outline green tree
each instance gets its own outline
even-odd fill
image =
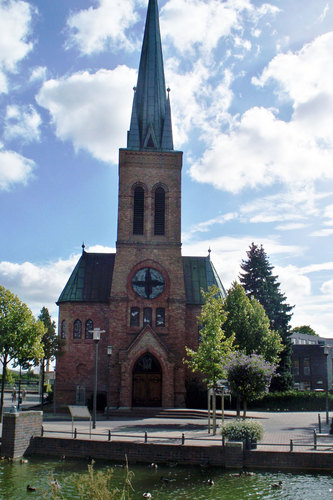
[[[216,411],[215,388],[218,380],[222,379],[226,376],[225,366],[227,358],[233,350],[234,336],[226,337],[222,327],[226,319],[223,300],[219,290],[216,286],[211,286],[207,292],[201,291],[204,301],[200,315],[198,319],[200,327],[200,338],[197,352],[185,346],[188,359],[183,360],[193,372],[201,372],[203,380],[207,385],[208,389],[213,389],[213,432],[216,433]]]
[[[320,336],[308,325],[301,325],[303,326],[298,326],[293,328],[291,331],[291,333],[299,333],[314,336]]]
[[[45,376],[45,369],[49,362],[53,360],[60,353],[63,346],[65,342],[56,334],[56,323],[52,320],[48,310],[44,305],[38,317],[39,321],[43,323],[45,332],[42,337],[41,342],[43,347],[44,355],[42,359],[40,364],[41,376],[41,401],[43,405],[44,382]]]
[[[201,291],[205,303],[202,307],[201,313],[198,319],[200,327],[200,339],[197,352],[187,347],[185,347],[188,358],[185,362],[193,372],[199,372],[203,375],[203,380],[209,388],[215,387],[218,380],[222,379],[225,375],[225,363],[228,356],[233,351],[234,334],[227,338],[222,328],[227,316],[224,307],[223,300],[220,295],[219,289],[214,284],[207,292]]]
[[[19,364],[24,367],[31,362],[35,362],[42,358],[43,354],[43,349],[41,343],[41,339],[44,332],[44,328],[42,323],[36,320],[27,305],[21,302],[18,297],[9,290],[0,285],[0,360],[2,364],[2,379],[0,409],[0,418],[2,418],[4,391],[6,376],[6,370],[9,363],[13,363],[13,367]]]
[[[283,351],[281,352],[280,361],[277,371],[277,376],[273,379],[271,388],[279,390],[286,390],[291,388],[293,384],[293,380],[291,370],[291,357],[292,351],[290,321],[292,315],[291,311],[294,307],[287,304],[285,295],[280,290],[280,284],[277,280],[277,276],[273,275],[273,271],[274,267],[270,265],[269,260],[262,246],[257,246],[253,242],[247,254],[247,260],[241,262],[241,268],[244,272],[240,274],[240,281],[248,296],[256,298],[264,308],[267,315],[269,317],[271,329],[277,331],[281,337],[283,345]]]
[[[227,318],[223,326],[226,336],[229,337],[234,334],[236,343],[239,350],[249,355],[253,353],[261,354],[265,360],[274,363],[278,363],[279,359],[279,355],[283,349],[282,341],[278,332],[270,329],[270,321],[261,304],[254,298],[249,298],[246,294],[244,289],[239,283],[234,282],[228,292],[225,302],[225,310],[227,313]]]
[[[228,364],[228,377],[231,393],[237,396],[243,403],[243,417],[245,420],[247,408],[247,402],[253,399],[257,399],[264,396],[270,386],[271,380],[276,368],[276,364],[267,362],[261,355],[252,354],[247,356],[243,353],[237,352],[230,357]]]

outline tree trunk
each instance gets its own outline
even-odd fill
[[[247,405],[247,401],[245,398],[243,401],[243,417],[244,421],[246,419]]]
[[[237,416],[236,414],[237,418],[240,418],[240,397],[241,396],[237,395],[236,406]]]
[[[2,422],[3,405],[4,399],[4,392],[5,384],[6,372],[7,360],[7,356],[6,354],[2,362],[3,369],[2,372],[1,393],[0,404],[0,422]]]

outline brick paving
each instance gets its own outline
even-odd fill
[[[206,418],[193,419],[181,418],[118,418],[113,416],[108,420],[99,416],[96,425],[96,429],[91,429],[91,438],[95,440],[108,440],[111,432],[111,440],[126,440],[144,443],[146,431],[148,442],[181,444],[184,435],[185,444],[198,444],[203,447],[222,443],[218,428],[215,436],[208,431]],[[293,451],[314,451],[314,430],[318,431],[318,412],[248,412],[248,417],[261,422],[264,427],[264,437],[257,449],[261,450],[286,451],[290,450],[290,441],[293,440]],[[71,419],[67,416],[57,417],[50,415],[45,415],[44,422],[44,431],[46,436],[54,436],[71,437],[72,427]],[[76,420],[73,427],[77,429],[77,437],[81,439],[90,439],[89,421],[80,421]],[[333,435],[332,438],[321,438],[318,442],[320,451],[333,451]],[[320,413],[322,425],[321,433],[329,433],[329,425],[326,425],[326,416],[324,412]],[[225,422],[229,421],[236,416],[234,412],[227,412]],[[220,414],[217,423],[221,423]]]

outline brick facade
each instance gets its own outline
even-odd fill
[[[133,370],[138,359],[149,352],[159,363],[161,370],[161,407],[185,407],[185,369],[183,361],[186,345],[196,348],[198,341],[198,330],[197,317],[200,312],[200,305],[189,306],[186,302],[180,235],[181,205],[181,178],[182,152],[163,153],[120,150],[119,173],[119,201],[117,246],[109,298],[106,303],[70,302],[60,303],[59,327],[65,319],[68,329],[64,354],[57,359],[57,402],[61,404],[75,403],[77,387],[84,387],[86,401],[92,394],[94,383],[95,348],[93,339],[84,339],[84,326],[87,320],[92,320],[94,325],[105,331],[98,346],[98,392],[104,393],[106,401],[109,386],[110,407],[130,408],[133,401]],[[132,279],[136,272],[143,268],[150,268],[158,271],[163,277],[165,284],[164,292],[154,298],[142,298],[133,290]],[[162,186],[166,193],[165,214],[165,235],[153,235],[154,193],[156,186]],[[133,193],[136,185],[141,185],[145,190],[144,230],[142,235],[133,235]],[[130,313],[133,306],[140,310],[140,324],[135,327],[130,325]],[[76,318],[82,322],[82,339],[73,339],[73,325]],[[145,308],[151,308],[153,321],[151,325],[143,325],[143,312]],[[161,308],[165,313],[164,326],[155,326],[156,311]],[[114,347],[108,374],[107,345]]]

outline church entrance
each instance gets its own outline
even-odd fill
[[[132,405],[138,407],[158,407],[162,406],[162,372],[160,364],[155,357],[148,353],[146,353],[138,359],[134,366],[133,373],[133,380]]]

